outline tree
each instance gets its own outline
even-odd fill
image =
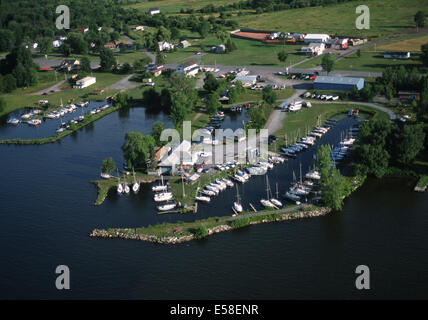
[[[87,54],[88,50],[88,44],[83,37],[83,34],[73,32],[68,35],[67,41],[66,39],[64,43],[69,44],[72,52],[76,54]]]
[[[238,93],[238,89],[235,87],[231,87],[229,90],[228,95],[229,99],[229,103],[235,103],[237,101],[239,92]]]
[[[262,90],[263,94],[263,102],[264,100],[267,104],[272,105],[275,103],[277,98],[275,92],[274,92],[272,87],[271,86],[267,86]]]
[[[199,25],[197,31],[203,39],[204,38],[208,35],[208,34],[210,30],[210,25],[208,21],[204,19],[203,19]]]
[[[153,137],[149,135],[144,136],[139,132],[128,132],[125,136],[125,141],[122,146],[123,156],[126,161],[127,167],[131,169],[131,167],[145,171],[147,167],[147,163],[149,160],[149,156],[153,151],[155,145],[155,141]]]
[[[4,29],[0,29],[0,52],[8,52],[11,48],[14,42],[14,34],[10,30]]]
[[[212,93],[206,96],[206,106],[207,112],[211,115],[216,113],[217,112],[220,105],[219,100],[218,102],[219,96],[217,93]]]
[[[285,64],[285,63],[287,59],[288,55],[285,50],[281,50],[283,51],[278,52],[278,60],[283,63]]]
[[[69,44],[68,43],[64,43],[60,46],[59,51],[66,57],[67,57],[71,55],[71,48]]]
[[[358,49],[357,52],[357,57],[360,58],[361,56],[361,49]]]
[[[262,108],[258,107],[259,108],[255,107],[253,109],[252,107],[248,113],[248,116],[250,121],[249,124],[249,128],[251,128],[259,130],[263,128],[266,122],[266,117],[264,113]]]
[[[113,159],[111,157],[109,158],[104,159],[101,165],[101,172],[104,173],[110,174],[115,170],[116,166],[116,165]]]
[[[185,94],[184,93],[179,91],[173,94],[172,104],[171,108],[171,112],[170,116],[174,124],[175,128],[179,128],[182,124],[187,114],[187,109],[186,105],[188,101]]]
[[[52,39],[48,37],[43,37],[38,40],[38,46],[40,53],[46,54],[49,53],[52,47]]]
[[[415,14],[414,19],[415,23],[417,28],[423,28],[425,26],[426,18],[425,13],[423,11],[419,11]]]
[[[111,70],[115,68],[117,63],[112,51],[106,48],[102,48],[100,51],[100,65],[102,70],[106,72],[110,72]]]
[[[422,125],[394,125],[391,133],[392,137],[391,152],[391,158],[397,163],[403,165],[408,165],[412,163],[415,158],[424,147],[425,135]]]
[[[85,73],[90,73],[91,71],[90,61],[88,57],[86,56],[85,56],[81,58],[80,63],[80,70]]]
[[[6,110],[6,101],[2,98],[0,98],[0,114]]]
[[[321,65],[323,70],[327,72],[328,75],[333,69],[334,65],[334,61],[332,57],[328,54],[325,54],[322,59]]]
[[[160,104],[162,109],[164,113],[169,114],[171,113],[172,98],[171,91],[167,88],[163,88],[161,92],[160,99]]]
[[[236,45],[235,44],[231,39],[232,38],[228,38],[228,40],[227,40],[225,45],[226,49],[226,50],[228,53],[232,52],[237,49]]]
[[[181,35],[180,30],[176,27],[172,27],[170,31],[171,31],[171,39],[175,39],[173,40],[179,39]]]
[[[424,65],[424,66],[428,66],[428,43],[427,43],[421,46],[421,53],[420,57],[422,62]]]
[[[150,88],[147,90],[143,91],[143,100],[148,109],[154,110],[159,106],[160,102],[160,97],[156,89],[154,88]]]
[[[164,126],[162,122],[158,121],[153,124],[152,133],[152,135],[154,139],[157,146],[160,146],[165,143],[161,141],[160,142],[160,138],[162,133],[164,129]]]
[[[385,95],[386,99],[390,102],[392,100],[394,93],[393,85],[391,83],[387,83],[389,84],[385,86]]]
[[[163,53],[161,52],[157,52],[156,57],[156,64],[161,65],[165,63],[165,57]]]
[[[205,77],[204,82],[204,84],[203,88],[209,93],[211,93],[217,90],[219,86],[218,80],[216,79],[212,73],[208,72]]]
[[[17,87],[17,85],[16,80],[12,74],[7,74],[3,79],[4,92],[9,93],[16,89]]]

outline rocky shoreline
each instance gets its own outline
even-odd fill
[[[90,237],[106,238],[117,238],[131,240],[136,240],[150,242],[160,244],[177,244],[187,242],[196,239],[195,235],[193,234],[178,236],[160,236],[145,234],[139,234],[135,232],[135,229],[131,228],[126,228],[124,229],[118,229],[110,231],[103,229],[94,229],[90,235]],[[268,219],[269,215],[278,214],[277,211],[266,213],[266,219],[251,221],[247,225],[253,225],[272,222],[278,222],[283,221],[317,217],[325,215],[331,212],[332,209],[324,207],[309,211],[297,211],[295,212],[282,214],[281,217],[273,219]],[[227,224],[223,224],[207,229],[207,236],[226,231],[230,231],[234,228]],[[241,218],[248,218],[244,214]]]

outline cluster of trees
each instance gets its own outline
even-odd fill
[[[388,168],[392,166],[401,168],[405,168],[411,164],[420,151],[424,148],[425,134],[422,125],[418,124],[392,124],[388,121],[374,119],[361,127],[354,154],[356,173],[363,175],[371,175],[379,178],[384,176],[388,172]]]
[[[31,52],[23,46],[16,46],[4,59],[0,60],[0,92],[8,93],[19,87],[27,87],[35,85],[38,81],[37,76],[37,71],[39,70],[39,66],[33,62]]]
[[[346,195],[348,195],[350,191],[350,186],[349,182],[346,178],[342,176],[339,170],[334,166],[332,166],[330,155],[330,148],[326,145],[321,145],[317,151],[317,169],[319,170],[321,178],[320,181],[320,187],[322,200],[324,204],[336,210],[340,210],[343,206],[343,201]]]

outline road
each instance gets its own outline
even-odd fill
[[[134,88],[138,86],[139,84],[135,82],[131,82],[130,79],[135,74],[131,74],[106,88],[106,90],[116,89],[117,90],[126,90]]]
[[[32,93],[29,95],[43,95],[43,93],[45,93],[49,94],[51,90],[58,91],[57,88],[63,84],[66,80],[62,80],[60,81],[54,85],[50,87],[44,89],[37,92]]]

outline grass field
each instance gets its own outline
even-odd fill
[[[317,33],[325,33],[352,36],[371,36],[392,37],[396,33],[402,32],[412,28],[415,32],[414,15],[419,10],[428,10],[428,2],[419,0],[368,0],[364,1],[345,3],[321,7],[311,7],[281,11],[256,15],[254,14],[233,17],[241,27],[247,27],[255,29],[270,30],[276,30],[292,32]],[[355,26],[355,21],[358,16],[355,12],[358,5],[367,5],[370,10],[370,29],[366,30],[358,30]]]
[[[412,52],[421,51],[421,46],[424,44],[428,43],[428,35],[417,37],[408,40],[400,41],[395,42],[378,46],[378,50],[393,51],[410,51]]]
[[[392,66],[398,66],[403,65],[409,67],[421,67],[422,65],[419,59],[419,54],[415,53],[411,53],[411,58],[407,60],[393,59],[385,59],[383,56],[383,52],[365,51],[361,51],[361,57],[358,57],[356,53],[350,55],[335,62],[335,66],[334,69],[339,70],[366,71],[370,71],[377,72],[383,71],[385,67]]]
[[[284,48],[288,55],[287,62],[286,60],[287,65],[298,62],[306,58],[306,56],[300,52],[301,45],[287,45],[283,46],[281,45],[267,44],[256,41],[241,39],[233,39],[234,43],[236,44],[237,50],[230,53],[222,54],[209,54],[202,57],[202,62],[207,65],[214,65],[215,63],[224,65],[237,66],[284,66],[278,59],[277,54]]]
[[[320,55],[308,61],[298,65],[296,68],[313,68],[320,65],[322,61],[323,55]],[[330,55],[334,58],[338,56],[338,54],[332,54]]]
[[[82,99],[99,99],[111,95],[119,90],[106,90],[103,94],[92,96],[88,95],[95,89],[103,89],[115,83],[127,75],[122,75],[107,73],[92,73],[97,78],[97,82],[93,85],[84,89],[70,89],[46,95],[29,95],[30,92],[38,91],[33,88],[26,89],[28,92],[23,89],[18,89],[9,94],[2,95],[1,97],[5,99],[6,103],[6,108],[0,115],[1,116],[9,113],[15,110],[21,109],[25,107],[32,107],[41,99],[45,99],[54,105],[59,105],[62,99],[63,103],[65,104],[72,101]],[[51,85],[57,81],[49,82],[47,86]],[[41,84],[39,84],[36,89],[42,89]]]
[[[150,8],[156,7],[160,9],[162,13],[179,13],[181,9],[193,9],[197,10],[210,4],[217,6],[233,3],[232,1],[228,0],[160,0],[156,1],[140,0],[138,4],[125,5],[125,7],[132,8],[140,9],[146,11]]]

